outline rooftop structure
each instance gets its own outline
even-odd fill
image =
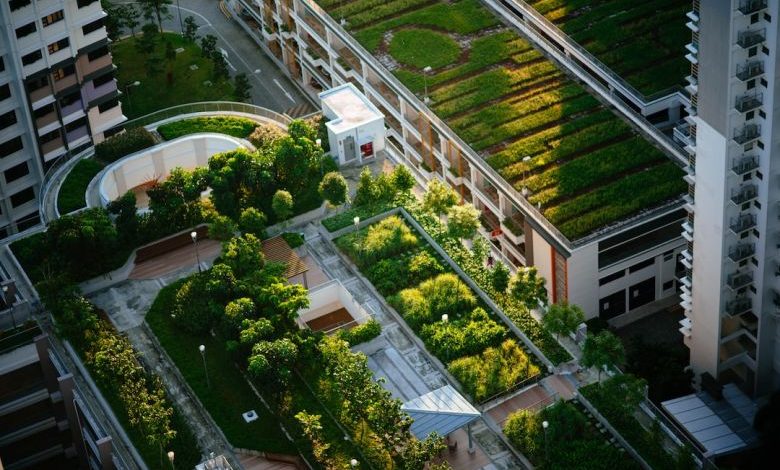
[[[340,163],[347,163],[355,159],[362,161],[367,158],[371,158],[376,152],[384,149],[384,140],[385,134],[383,114],[361,93],[350,82],[319,94],[322,105],[324,116],[330,120],[326,124],[332,149],[336,153]]]

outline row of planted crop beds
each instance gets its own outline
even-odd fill
[[[691,0],[654,0],[650,2],[638,2],[630,0],[527,0],[534,8],[641,92],[647,95],[681,84],[690,67],[684,56],[684,47],[691,39],[690,31],[685,25],[688,20],[685,13],[691,9]]]
[[[602,227],[679,196],[685,189],[681,171],[660,151],[652,146],[532,47],[530,43],[500,24],[495,17],[476,0],[440,1],[397,0],[388,2],[321,0],[321,4],[335,17],[344,17],[353,35],[367,50],[392,62],[393,73],[412,91],[422,95],[426,82],[433,110],[516,189],[528,188],[531,192],[530,202],[541,205],[543,214],[570,239],[578,239]],[[423,64],[436,65],[424,81]],[[637,186],[648,188],[639,197],[635,190]]]
[[[423,341],[427,349],[441,361],[475,401],[480,402],[504,391],[529,378],[539,374],[540,370],[533,357],[525,352],[504,324],[482,303],[471,289],[453,273],[442,259],[399,216],[390,216],[357,232],[353,232],[336,239],[337,246],[346,253],[378,290],[402,316],[406,322]],[[445,322],[441,316],[446,314],[449,319]]]

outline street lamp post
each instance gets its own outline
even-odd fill
[[[355,229],[355,241],[358,245],[358,250],[359,256],[362,252],[362,244],[360,243],[359,236],[359,231],[360,217],[356,215],[353,219],[353,221]]]
[[[441,320],[445,327],[446,327],[447,324],[449,319],[448,313],[447,315],[446,313],[441,315]],[[449,343],[445,342],[446,346],[445,352],[448,358],[449,355]]]
[[[424,101],[426,104],[429,102],[428,91],[427,83],[427,79],[428,73],[433,69],[429,66],[427,66],[423,68],[424,75],[423,73],[424,81]]]
[[[210,388],[210,382],[206,363],[205,358],[205,345],[202,344],[199,346],[199,350],[201,354],[203,362],[206,379],[207,383],[207,387]]]
[[[9,289],[8,284],[2,287],[5,303],[9,308],[9,312],[12,322],[13,328],[16,329],[17,327],[15,320],[14,314],[15,292],[13,287]]]
[[[545,420],[542,423],[543,428],[544,432],[545,448],[545,461],[548,462],[549,460],[548,446],[547,437],[547,430],[549,426],[549,422]]]
[[[173,469],[175,469],[174,462],[174,455],[175,457],[174,451],[168,451],[167,455],[171,465],[172,470]]]
[[[200,273],[202,272],[201,265],[199,257],[199,252],[198,241],[197,232],[192,230],[191,234],[190,234],[193,242],[196,256],[197,268],[198,266],[198,272]]]
[[[321,180],[323,177],[323,161],[324,157],[322,154],[322,140],[318,137],[315,141],[316,146],[320,149],[320,174]]]
[[[126,84],[124,88],[127,96],[128,113],[130,111],[131,107],[131,96],[129,90],[132,87],[137,87],[141,85],[141,82],[136,80],[137,81],[131,82],[133,83]]]
[[[525,185],[525,181],[527,174],[527,163],[531,160],[531,156],[527,156],[523,157],[522,161],[525,165],[524,164],[523,175],[523,179],[522,196],[527,197],[529,192],[528,188]]]

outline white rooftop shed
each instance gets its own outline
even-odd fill
[[[385,147],[385,135],[384,116],[352,83],[346,83],[319,94],[324,116],[329,120],[326,124],[332,154],[338,157],[339,164],[362,162],[373,157]]]

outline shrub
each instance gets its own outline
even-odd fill
[[[510,415],[504,425],[503,432],[515,448],[522,453],[532,458],[539,453],[539,438],[542,420],[539,414],[529,410],[524,409],[515,412]]]
[[[293,249],[303,245],[306,242],[302,234],[294,232],[284,232],[281,236],[287,243]]]
[[[208,226],[208,236],[213,239],[222,241],[227,240],[233,237],[237,229],[235,222],[227,216],[216,215]]]
[[[286,133],[276,125],[266,124],[259,124],[249,136],[248,139],[257,149],[273,148],[279,140],[286,136]]]
[[[122,133],[112,136],[95,146],[95,157],[100,160],[106,163],[111,163],[125,156],[139,151],[152,146],[156,143],[153,135],[143,127],[128,130]]]
[[[447,362],[459,357],[478,354],[489,347],[498,345],[506,336],[508,329],[488,317],[487,313],[481,308],[476,308],[468,319],[446,323],[439,321],[423,326],[420,335],[428,349],[442,361]]]
[[[357,257],[361,265],[374,262],[376,260],[394,256],[417,246],[418,240],[411,230],[401,218],[396,216],[392,216],[370,226],[366,232],[364,237],[356,241],[359,253]]]
[[[389,299],[390,303],[397,309],[413,329],[418,330],[425,324],[440,321],[441,315],[447,314],[450,320],[454,321],[461,317],[464,312],[470,312],[476,305],[476,299],[470,289],[453,274],[442,274],[420,284],[417,288],[405,289]]]
[[[380,323],[373,319],[372,319],[367,322],[356,326],[348,330],[344,329],[338,331],[338,337],[348,343],[350,347],[369,341],[381,334],[381,327]]]
[[[224,308],[213,302],[207,290],[206,279],[203,275],[197,275],[187,279],[178,289],[175,296],[174,306],[171,313],[175,318],[176,322],[182,330],[194,334],[207,334],[222,316]]]
[[[256,236],[256,237],[265,238],[265,230],[267,219],[264,213],[253,207],[250,207],[242,210],[239,218],[239,227],[243,233],[250,233]]]
[[[200,117],[176,121],[159,126],[157,130],[165,140],[170,140],[187,135],[195,133],[208,132],[220,133],[239,138],[248,138],[258,124],[254,121],[244,118],[229,116],[218,116],[216,117]]]

